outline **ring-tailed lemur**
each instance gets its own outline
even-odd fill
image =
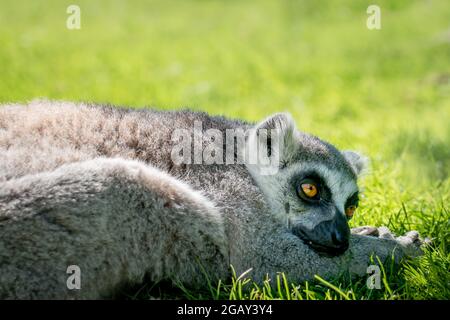
[[[192,286],[203,286],[206,274],[215,279],[228,277],[231,264],[238,274],[252,268],[251,276],[256,280],[284,271],[291,281],[310,279],[316,274],[332,278],[344,272],[364,275],[372,253],[386,259],[396,247],[397,256],[414,255],[420,244],[417,233],[412,231],[403,237],[389,239],[390,233],[378,237],[350,234],[346,216],[352,214],[358,203],[357,176],[363,168],[363,158],[354,152],[343,152],[313,136],[297,131],[289,114],[276,114],[257,124],[211,116],[204,113],[185,111],[162,112],[148,109],[140,110],[60,102],[36,101],[26,105],[4,105],[0,107],[0,298],[107,298],[124,283],[141,281],[146,274],[153,280],[171,279]],[[261,174],[257,164],[206,164],[173,163],[172,154],[177,141],[172,136],[176,129],[191,128],[200,121],[203,131],[213,128],[224,134],[228,128],[250,130],[244,145],[262,142],[255,138],[259,129],[279,129],[283,147],[278,151],[279,161],[276,173],[269,175]],[[67,287],[68,266],[76,265],[81,275],[80,290]],[[379,230],[362,228],[359,233],[372,233]],[[208,143],[225,143],[219,139]]]

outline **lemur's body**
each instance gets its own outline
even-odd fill
[[[123,283],[141,280],[146,273],[154,280],[171,279],[190,285],[205,284],[205,273],[218,278],[227,278],[230,264],[239,272],[254,268],[251,274],[256,280],[283,270],[293,282],[308,279],[315,274],[334,276],[347,271],[357,274],[364,274],[371,252],[387,258],[395,246],[405,249],[415,240],[415,236],[403,238],[406,242],[352,235],[349,249],[342,255],[331,257],[321,255],[304,243],[303,231],[310,232],[320,222],[334,221],[342,210],[346,199],[356,190],[357,159],[347,161],[335,148],[313,137],[296,132],[286,116],[278,115],[262,124],[270,126],[275,121],[290,135],[295,135],[295,145],[302,149],[281,157],[288,164],[279,175],[271,177],[259,176],[245,165],[175,165],[171,157],[174,144],[172,134],[174,129],[194,127],[194,121],[201,121],[204,129],[213,128],[223,131],[236,128],[253,128],[252,124],[188,111],[170,112],[119,109],[115,108],[43,101],[24,105],[0,106],[0,298],[96,298],[109,296]],[[318,171],[328,182],[333,181],[329,191],[336,206],[332,213],[299,215],[302,210],[282,183],[285,175],[293,170],[304,171],[305,164]],[[69,290],[66,285],[68,265],[78,265],[81,270],[81,290]],[[319,232],[327,233],[331,227],[322,223]]]

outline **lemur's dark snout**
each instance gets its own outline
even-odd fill
[[[348,249],[349,245],[349,236],[344,232],[339,230],[335,230],[332,234],[331,236],[332,238],[332,242],[334,246],[334,247],[329,248],[331,249],[328,253],[332,255],[337,256],[342,254]]]
[[[338,213],[333,220],[326,221],[319,223],[316,227],[311,230],[305,230],[300,225],[293,228],[292,232],[301,239],[315,251],[320,254],[328,256],[338,256],[344,253],[349,248],[350,229],[346,219],[343,214]]]
[[[348,222],[344,215],[338,212],[336,219],[335,218],[331,236],[333,244],[339,247],[344,249],[344,251],[348,248],[350,235],[350,229],[348,225]]]

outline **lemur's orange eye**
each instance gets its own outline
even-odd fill
[[[352,218],[353,217],[355,210],[356,212],[356,206],[354,205],[352,205],[350,206],[345,209],[345,213],[348,218]]]
[[[300,185],[302,186],[301,187],[303,192],[306,196],[310,198],[314,198],[318,193],[317,186],[313,184],[309,183],[304,183]]]

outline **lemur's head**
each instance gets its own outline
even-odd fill
[[[349,151],[340,151],[330,144],[310,135],[297,131],[294,122],[289,114],[275,114],[255,126],[249,136],[248,143],[249,149],[256,146],[271,156],[272,162],[264,165],[258,164],[247,164],[248,169],[270,203],[273,211],[286,225],[289,230],[301,239],[318,253],[334,256],[344,253],[348,249],[350,232],[348,222],[358,205],[358,194],[357,177],[365,167],[366,159],[355,152]],[[261,139],[261,132],[267,133],[268,138]]]

